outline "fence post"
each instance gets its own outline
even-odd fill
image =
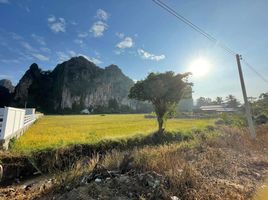
[[[3,119],[1,132],[2,138],[3,140],[5,137],[6,128],[8,113],[8,107],[6,107],[4,108]]]

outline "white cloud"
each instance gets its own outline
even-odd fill
[[[125,33],[116,32],[116,36],[121,39],[123,39],[125,35],[123,34]]]
[[[100,53],[98,51],[94,51],[94,54],[98,57],[100,57]]]
[[[19,59],[22,60],[33,60],[33,58],[28,52],[22,51],[24,52],[21,51],[19,52],[18,52],[20,56]]]
[[[116,45],[117,48],[122,49],[129,48],[133,47],[134,43],[131,37],[125,37],[124,40],[123,40]]]
[[[74,42],[74,43],[82,45],[83,44],[83,40],[79,39],[75,39]]]
[[[22,39],[24,38],[16,33],[12,32],[10,33],[12,38],[15,40],[24,40]]]
[[[107,12],[102,9],[98,9],[97,12],[96,17],[100,20],[107,21],[107,20],[109,16]]]
[[[55,22],[56,21],[56,17],[52,15],[48,17],[48,22]]]
[[[103,36],[104,32],[108,27],[109,26],[105,23],[101,21],[97,21],[99,22],[95,22],[92,26],[90,30],[91,34],[92,32],[94,37],[99,37]]]
[[[88,33],[86,32],[82,32],[78,34],[78,37],[83,38],[87,37],[88,35]]]
[[[89,31],[89,32],[93,33],[93,36],[96,37],[102,37],[104,35],[104,31],[108,29],[108,25],[105,22],[105,20],[106,22],[109,16],[107,12],[101,9],[98,9],[95,17],[100,20],[99,21],[95,22],[94,23],[91,27]],[[81,35],[79,36],[81,37],[85,36],[87,35],[83,34]]]
[[[8,1],[10,0],[0,0],[0,3],[5,4],[11,3]]]
[[[67,51],[66,53],[59,51],[61,52],[56,52],[56,53],[58,56],[59,61],[62,62],[67,60],[71,58],[71,57],[82,56],[86,58],[88,60],[96,64],[98,64],[102,63],[102,61],[96,58],[87,56],[83,54],[77,53],[71,50]]]
[[[68,51],[68,52],[71,56],[72,57],[76,56],[77,55],[76,52],[75,52],[71,50]]]
[[[102,63],[103,62],[98,59],[93,57],[92,57],[90,58],[89,59],[89,60],[97,65]]]
[[[61,61],[62,62],[67,60],[71,57],[70,56],[63,52],[60,51],[55,53],[57,54],[59,61]]]
[[[55,33],[64,32],[66,32],[66,23],[64,18],[57,18],[54,16],[50,16],[48,19],[50,29]]]
[[[33,57],[41,61],[48,61],[49,59],[49,57],[47,57],[41,54],[32,54]]]
[[[116,55],[120,55],[120,54],[124,53],[124,51],[120,49],[121,50],[116,49],[118,50],[114,50],[114,52]]]
[[[79,24],[75,21],[73,20],[69,22],[71,23],[71,24],[75,26]]]
[[[46,43],[43,37],[39,36],[35,34],[30,35],[34,38],[33,39],[41,45],[45,46],[46,44]]]
[[[29,7],[27,5],[25,8],[26,12],[30,13],[29,12],[31,11]]]
[[[40,50],[47,53],[50,53],[51,51],[49,48],[45,47],[41,47]]]
[[[19,63],[19,60],[17,59],[1,59],[0,62],[5,63]]]
[[[28,43],[24,41],[23,40],[20,44],[27,50],[32,52],[36,52],[36,49],[34,48]]]
[[[88,57],[88,56],[81,54],[76,55],[78,56],[82,56],[86,58],[88,60],[92,62],[97,65],[97,64],[101,64],[103,62],[98,59],[93,57]]]
[[[160,55],[155,55],[142,49],[138,49],[137,51],[138,53],[141,57],[141,58],[150,60],[159,61],[165,59],[165,55],[164,54]]]
[[[4,74],[0,74],[0,78],[3,79],[9,78],[9,75]]]

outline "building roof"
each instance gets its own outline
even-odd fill
[[[222,105],[211,105],[209,106],[202,106],[199,108],[203,111],[209,111],[224,112],[233,112],[238,110],[236,108],[232,108],[226,107]]]

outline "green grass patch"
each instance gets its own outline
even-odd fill
[[[14,152],[30,152],[48,149],[58,148],[76,144],[96,144],[102,141],[128,139],[134,137],[142,137],[147,136],[157,130],[157,124],[156,119],[152,119],[144,118],[144,114],[134,114],[114,115],[88,115],[87,116],[81,115],[57,116],[45,116],[37,121],[34,125],[29,128],[26,133],[13,144],[11,150]],[[193,130],[201,130],[205,128],[209,125],[213,125],[215,120],[213,119],[200,119],[196,120],[190,119],[171,119],[167,121],[166,127],[166,131],[171,132],[182,132],[186,133]]]

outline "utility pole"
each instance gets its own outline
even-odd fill
[[[252,138],[255,139],[256,139],[256,132],[254,126],[250,109],[247,97],[247,95],[244,81],[243,74],[240,61],[242,58],[242,56],[238,54],[236,54],[236,58],[238,67],[239,74],[241,86],[244,100],[245,107],[247,120],[249,128],[250,133]]]

